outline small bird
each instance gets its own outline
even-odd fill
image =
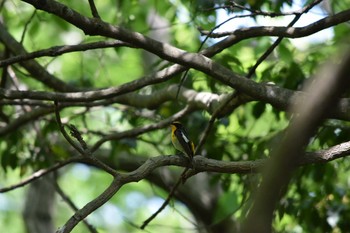
[[[172,131],[171,136],[172,142],[175,148],[185,154],[192,160],[195,151],[194,144],[189,138],[187,133],[185,129],[182,124],[178,121],[175,121],[171,123],[171,129]]]

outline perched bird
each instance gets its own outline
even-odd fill
[[[185,154],[192,160],[195,151],[194,147],[194,143],[190,140],[187,133],[185,129],[181,123],[177,121],[171,123],[171,129],[172,131],[171,136],[172,142],[175,148]]]

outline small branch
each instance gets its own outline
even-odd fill
[[[77,151],[81,154],[81,155],[86,156],[86,154],[84,150],[72,140],[70,136],[69,136],[65,130],[63,125],[61,121],[61,118],[59,112],[58,106],[58,102],[55,102],[55,113],[56,121],[62,134],[69,144]]]
[[[78,209],[76,205],[73,202],[65,193],[60,187],[56,180],[54,180],[53,183],[54,186],[56,191],[60,196],[74,212],[78,211]],[[83,222],[91,233],[98,233],[98,232],[95,228],[95,227],[90,224],[86,219],[82,219]]]
[[[181,183],[183,183],[184,179],[183,178],[186,173],[190,168],[188,167],[184,169],[184,170],[181,174],[179,178],[175,184],[170,191],[168,195],[168,196],[159,209],[143,222],[143,223],[140,227],[140,229],[144,230],[147,225],[165,208],[169,203],[173,196],[174,196],[175,192]]]
[[[263,55],[261,55],[253,67],[251,68],[246,76],[246,78],[251,78],[260,64],[270,55],[277,46],[281,43],[284,38],[283,36],[279,36],[276,41],[265,51]],[[295,15],[294,19],[288,24],[288,28],[293,26],[300,18],[304,13],[306,13],[316,5],[323,1],[324,0],[315,0],[315,1],[311,3],[302,9],[300,13]]]
[[[47,56],[54,57],[67,53],[74,52],[85,51],[104,48],[110,48],[123,47],[121,46],[128,47],[134,47],[133,45],[123,42],[116,40],[114,41],[101,41],[83,44],[74,45],[70,45],[56,46],[46,49],[40,50],[33,52],[19,55],[2,60],[0,60],[0,67],[5,67],[6,65],[10,65],[15,63],[22,62],[32,59]]]
[[[284,27],[264,26],[260,26],[247,28],[243,28],[232,31],[216,33],[211,33],[208,31],[201,31],[202,35],[206,35],[210,33],[211,38],[218,38],[228,36],[234,36],[228,40],[236,40],[240,41],[246,39],[257,37],[266,36],[273,36],[291,38],[299,38],[308,36],[325,29],[345,22],[349,20],[350,10],[346,10],[336,14],[326,17],[308,25],[303,27]]]
[[[237,3],[233,1],[229,1],[231,2],[226,3],[230,5],[225,5],[209,8],[204,9],[203,11],[209,11],[221,9],[228,9],[234,12],[235,8],[245,11],[251,12],[253,16],[267,16],[273,18],[273,17],[277,17],[293,15],[300,14],[300,10],[287,12],[277,13],[279,12],[273,12],[263,11],[246,7]]]
[[[88,0],[90,6],[91,12],[94,18],[96,18],[101,19],[101,18],[98,13],[97,9],[95,5],[94,0]]]
[[[34,173],[30,176],[18,183],[14,185],[8,186],[10,187],[0,188],[0,193],[4,193],[24,186],[34,181],[39,178],[44,176],[51,172],[55,171],[64,166],[73,162],[83,161],[83,157],[81,156],[76,156],[64,161],[60,162],[55,165],[51,167],[46,169],[42,169]]]
[[[235,91],[225,96],[226,99],[220,102],[219,105],[212,114],[210,119],[206,127],[202,133],[198,144],[196,148],[195,154],[199,152],[204,144],[217,118],[221,117],[230,113],[235,109],[241,105],[247,102],[248,102],[248,100],[244,98],[240,98],[240,97]]]
[[[114,178],[112,182],[106,190],[96,198],[87,204],[81,209],[75,212],[75,213],[65,224],[65,225],[60,228],[55,232],[57,233],[67,233],[71,232],[74,227],[81,221],[87,217],[87,216],[100,207],[113,197],[115,193],[119,190],[124,183],[122,183],[119,177],[118,178]]]
[[[61,132],[64,137],[73,148],[79,152],[82,156],[86,157],[88,161],[112,175],[113,177],[117,177],[119,174],[118,172],[102,162],[97,159],[96,157],[92,156],[92,151],[88,148],[86,143],[83,139],[80,133],[74,126],[70,125],[72,136],[76,138],[80,144],[80,146],[78,145],[73,141],[65,130],[61,120],[58,108],[58,104],[59,103],[55,102],[55,112],[56,120],[60,129]]]
[[[108,141],[121,139],[122,138],[128,138],[135,137],[144,133],[163,128],[170,125],[171,122],[182,117],[192,111],[194,110],[189,107],[186,107],[177,113],[172,116],[172,117],[165,120],[160,121],[157,123],[147,125],[142,127],[136,128],[122,132],[120,132],[113,134],[108,135],[104,137],[103,137],[99,140],[92,146],[91,151],[92,153],[96,151],[102,144]]]
[[[23,44],[24,39],[29,25],[36,14],[37,12],[36,8],[34,11],[26,23],[25,23],[23,31],[21,36],[20,43],[21,44]]]

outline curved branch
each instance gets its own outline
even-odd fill
[[[42,170],[37,171],[27,178],[16,184],[8,187],[2,188],[0,188],[0,193],[4,193],[24,186],[54,171],[64,166],[73,162],[83,161],[84,159],[84,157],[80,156],[76,156],[67,160],[60,162],[53,166],[49,168],[45,169],[40,169]]]
[[[34,52],[22,54],[3,60],[0,60],[0,67],[4,67],[15,63],[22,62],[32,59],[47,56],[55,57],[66,53],[90,50],[104,48],[112,48],[124,46],[125,47],[135,47],[130,44],[116,40],[117,41],[101,41],[83,44],[74,45],[70,45],[56,46],[46,49],[40,50]]]
[[[127,164],[122,168],[128,168],[132,169],[136,168],[135,170],[121,175],[117,174],[111,185],[98,197],[76,212],[65,225],[57,232],[70,232],[74,227],[78,223],[87,216],[105,203],[118,191],[120,187],[127,183],[140,181],[146,177],[158,167],[174,165],[184,167],[188,166],[188,161],[185,157],[177,156],[159,156],[146,159],[144,157],[136,158],[135,157],[137,165],[133,165],[131,166]],[[268,161],[268,159],[264,159],[253,161],[239,161],[235,162],[227,161],[221,161],[210,159],[200,156],[194,156],[193,164],[197,172],[202,172],[207,171],[212,172],[238,174],[237,173],[243,174],[255,172],[259,172]],[[301,159],[296,163],[300,166],[303,166],[307,164],[328,162],[343,157],[348,156],[350,152],[350,142],[346,142],[327,149],[316,152],[309,152],[299,158]],[[63,166],[72,162],[82,162],[91,163],[84,156],[78,156],[59,163],[48,169],[41,170],[16,185],[0,189],[0,193],[6,192],[23,186]],[[130,158],[125,162],[131,163]],[[138,167],[138,163],[143,165]]]
[[[201,31],[202,34],[214,38],[218,38],[226,36],[233,36],[244,37],[244,39],[265,36],[273,36],[291,38],[299,38],[308,36],[330,27],[335,26],[339,24],[350,20],[350,10],[346,10],[341,12],[324,18],[308,25],[303,27],[287,27],[265,26],[261,26],[245,28],[238,29],[232,32],[209,33],[205,31]]]
[[[171,156],[159,156],[146,159],[145,157],[135,156],[131,159],[130,158],[122,160],[122,168],[127,171],[135,169],[135,170],[123,175],[130,182],[136,182],[142,179],[155,169],[162,166],[179,166],[184,167],[188,166],[188,160],[184,157],[175,155]],[[199,155],[194,157],[193,162],[196,172],[211,172],[233,174],[243,174],[260,172],[262,167],[267,163],[269,159],[263,159],[251,161],[224,161],[209,159]],[[346,157],[350,155],[350,140],[349,142],[345,142],[326,149],[314,152],[306,152],[305,156],[301,156],[297,162],[297,166],[304,166],[309,164],[326,163],[341,158]],[[24,186],[41,177],[66,165],[73,162],[81,162],[91,164],[91,162],[84,156],[76,156],[67,160],[60,162],[48,169],[42,169],[34,173],[29,177],[18,183],[18,184],[3,188],[0,189],[0,193],[7,192]],[[149,167],[151,163],[153,167]],[[138,166],[142,163],[141,167]],[[104,162],[108,162],[105,159]],[[141,174],[144,177],[140,177]]]
[[[150,95],[136,94],[138,93],[120,94],[131,88],[128,83],[121,86],[92,91],[63,93],[38,91],[23,91],[11,90],[0,88],[0,97],[4,99],[9,99],[13,100],[18,99],[40,100],[47,101],[60,101],[62,107],[77,106],[85,106],[89,107],[96,106],[101,106],[114,103],[118,103],[132,106],[152,109],[167,101],[175,99],[177,88],[175,85],[171,85],[166,88],[154,92]],[[241,104],[250,101],[261,100],[271,104],[279,110],[286,111],[293,102],[295,97],[302,98],[307,98],[304,92],[281,88],[275,85],[263,84],[259,84],[249,80],[247,81],[254,85],[247,86],[248,90],[253,93],[256,98],[242,95],[237,98],[232,98],[229,106]],[[203,109],[211,113],[219,106],[231,96],[228,94],[219,95],[205,92],[198,92],[184,88],[181,92],[179,98],[184,103],[189,104],[196,108]],[[333,110],[329,113],[329,117],[337,119],[350,120],[350,98],[343,98],[338,101]],[[28,102],[29,105],[43,106],[45,108],[35,111],[44,112],[43,115],[52,112],[52,106],[44,102]],[[12,124],[0,129],[0,136],[8,132],[8,129],[13,129]],[[7,102],[4,100],[0,100],[0,105],[9,104],[16,104],[16,102]],[[237,84],[233,80],[229,80],[232,86]],[[27,102],[20,101],[17,105],[22,105]],[[27,114],[25,118],[30,117]]]
[[[51,108],[53,105],[43,101],[55,100],[54,101],[60,100],[60,107],[79,106],[85,106],[89,107],[96,106],[101,106],[116,103],[135,107],[153,109],[158,107],[164,102],[176,99],[176,95],[178,87],[175,83],[162,89],[157,90],[149,94],[128,93],[112,98],[105,95],[105,90],[98,90],[86,92],[66,93],[47,92],[25,91],[9,90],[0,88],[0,97],[16,100],[18,99],[22,101],[12,101],[0,100],[0,105],[26,105],[47,107]],[[179,94],[179,100],[183,103],[190,105],[196,108],[205,110],[211,112],[215,110],[217,106],[221,104],[222,101],[227,99],[227,94],[222,94],[220,95],[208,92],[197,92],[191,89],[183,88]],[[94,96],[91,99],[86,96]],[[24,101],[23,99],[32,100],[30,101]],[[92,95],[88,94],[90,93],[95,93]],[[84,94],[86,95],[84,99]]]
[[[78,223],[84,219],[90,214],[97,209],[107,202],[110,198],[112,198],[117,191],[121,188],[124,183],[122,181],[119,177],[115,177],[112,182],[106,190],[96,198],[92,201],[87,204],[81,209],[75,212],[75,213],[66,223],[66,224],[57,230],[56,233],[66,233],[71,232],[71,231]]]
[[[83,219],[95,210],[104,204],[124,185],[131,182],[137,182],[145,178],[158,167],[173,165],[185,167],[188,165],[188,161],[185,157],[179,156],[159,156],[157,157],[149,158],[140,166],[135,170],[116,177],[111,184],[101,195],[90,202],[81,209],[77,211],[57,233],[65,233],[69,232]],[[237,162],[221,161],[210,159],[200,156],[194,156],[193,164],[197,172],[207,171],[225,173],[238,173],[243,174],[261,171],[262,167],[267,163],[268,159],[264,159],[253,161],[243,161]],[[350,152],[350,141],[325,150],[313,153],[312,152],[308,153],[304,156],[300,156],[300,159],[297,163],[299,166],[312,163],[327,162],[339,158],[347,156]]]

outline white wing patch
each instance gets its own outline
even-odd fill
[[[188,143],[189,143],[190,140],[189,140],[183,132],[181,132],[181,135],[185,142]]]

